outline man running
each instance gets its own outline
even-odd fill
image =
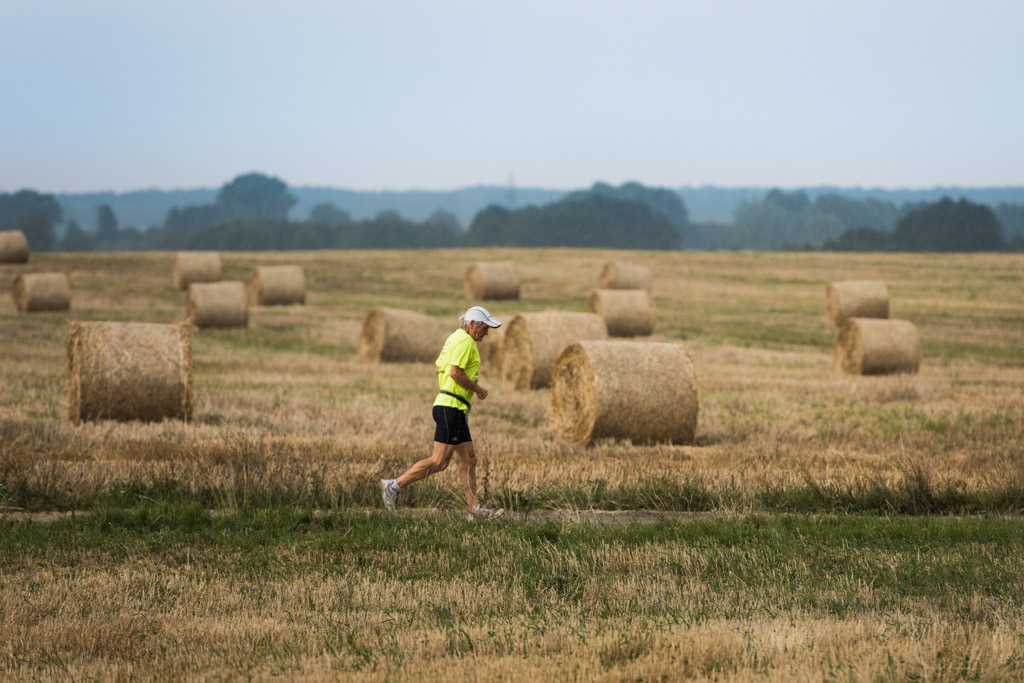
[[[467,501],[474,515],[481,518],[492,518],[501,515],[505,510],[491,508],[479,502],[476,491],[476,471],[477,457],[470,432],[467,418],[475,395],[482,400],[487,398],[489,392],[477,383],[481,363],[477,342],[483,340],[490,328],[497,328],[502,324],[493,319],[487,310],[480,306],[472,306],[460,319],[461,327],[447,338],[435,363],[439,387],[439,392],[433,404],[433,417],[436,424],[432,456],[418,461],[399,478],[381,480],[382,498],[388,511],[394,512],[398,495],[405,486],[447,468],[453,452],[459,455],[461,481]]]

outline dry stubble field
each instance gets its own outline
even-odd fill
[[[169,322],[184,316],[183,295],[171,287],[172,253],[38,255],[26,266],[0,265],[0,282],[20,271],[61,270],[71,278],[72,312],[17,315],[10,299],[1,299],[0,504],[8,515],[0,587],[0,673],[23,677],[252,676],[407,678],[693,678],[990,679],[1020,676],[1024,664],[1020,514],[1024,507],[1024,256],[1014,255],[626,252],[552,249],[255,253],[224,253],[225,279],[248,280],[255,265],[296,262],[305,268],[309,290],[305,307],[251,308],[248,330],[197,330],[193,341],[197,409],[195,422],[68,424],[64,419],[64,330],[67,319]],[[473,411],[473,430],[482,458],[479,480],[488,498],[514,511],[513,519],[484,527],[462,523],[456,477],[449,471],[402,494],[406,514],[390,520],[379,513],[376,481],[429,453],[434,372],[429,364],[364,365],[354,357],[363,318],[374,305],[421,310],[451,323],[464,308],[462,273],[475,260],[512,260],[522,277],[522,300],[488,305],[497,318],[548,308],[582,311],[603,263],[612,258],[648,265],[655,272],[656,340],[681,342],[693,354],[701,403],[696,445],[644,446],[606,440],[586,448],[560,441],[547,431],[547,391],[505,391],[494,371],[484,367],[481,383],[494,392]],[[834,373],[823,300],[828,281],[878,278],[888,283],[892,317],[914,321],[922,337],[922,371],[912,376],[852,377]],[[565,513],[593,521],[613,509],[660,514],[652,528],[577,527]],[[91,515],[52,524],[52,541],[15,512],[88,509]]]

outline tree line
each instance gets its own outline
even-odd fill
[[[145,230],[122,226],[108,203],[97,207],[96,232],[88,232],[72,220],[59,240],[53,227],[62,221],[62,208],[53,196],[26,190],[0,196],[0,229],[22,230],[36,251],[143,250],[254,250],[457,247],[462,246],[551,246],[647,249],[813,249],[867,251],[985,251],[1024,250],[1024,205],[1001,204],[996,207],[946,197],[936,202],[901,205],[872,198],[854,199],[837,194],[822,194],[812,201],[806,192],[768,191],[762,199],[742,202],[731,224],[691,222],[683,199],[674,191],[629,183],[616,187],[600,183],[545,205],[512,209],[494,204],[478,212],[465,230],[451,212],[437,211],[424,221],[411,221],[392,211],[381,211],[374,218],[358,220],[328,201],[314,206],[306,220],[289,220],[288,213],[296,200],[283,181],[259,173],[240,175],[221,188],[212,203],[171,208],[163,225]]]

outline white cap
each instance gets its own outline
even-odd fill
[[[467,310],[462,317],[462,321],[467,322],[484,322],[488,327],[495,328],[500,327],[502,323],[492,318],[489,312],[484,308],[480,306],[473,306]]]

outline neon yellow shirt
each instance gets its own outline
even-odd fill
[[[439,355],[435,362],[437,369],[440,390],[454,393],[466,399],[468,403],[472,403],[475,393],[458,385],[450,375],[449,370],[452,365],[462,368],[468,377],[474,382],[478,380],[481,361],[476,342],[466,331],[460,328],[450,335],[445,342]],[[453,397],[439,392],[433,406],[444,406],[457,408],[465,412],[469,407]]]

